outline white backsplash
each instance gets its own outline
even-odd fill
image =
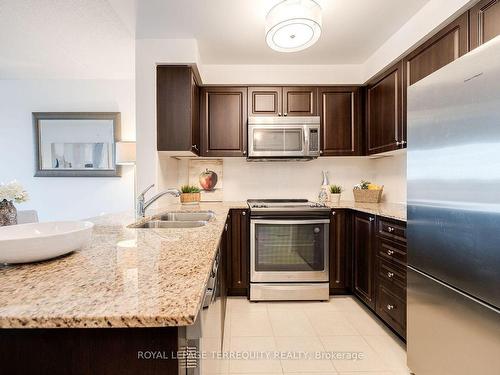
[[[329,180],[331,184],[340,184],[345,190],[341,199],[346,200],[353,200],[352,187],[362,179],[366,179],[378,184],[384,185],[383,201],[394,202],[406,202],[406,155],[402,153],[394,156],[377,159],[371,159],[364,157],[336,157],[322,158],[306,162],[248,162],[242,158],[223,158],[224,162],[223,175],[225,201],[239,201],[251,198],[304,198],[316,200],[322,180],[321,170],[329,171]],[[172,161],[162,163],[170,165],[170,171],[178,176],[177,185],[188,183],[188,159],[178,160],[176,169],[172,165]],[[164,176],[169,173],[162,167]]]

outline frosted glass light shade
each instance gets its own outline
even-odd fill
[[[319,38],[321,34],[321,7],[315,0],[284,0],[273,7],[266,16],[266,41],[271,49],[281,52],[294,52],[306,49],[315,43]]]
[[[116,165],[131,165],[135,164],[136,160],[136,142],[130,141],[116,142]]]

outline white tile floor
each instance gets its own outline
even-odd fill
[[[259,352],[274,353],[284,353],[281,358],[231,359],[224,361],[219,372],[223,374],[270,375],[283,374],[306,375],[405,375],[409,374],[406,364],[406,349],[404,343],[385,327],[370,311],[354,298],[350,296],[331,297],[330,302],[265,302],[253,303],[244,298],[228,298],[224,351],[231,353]],[[313,356],[330,352],[363,353],[364,357],[358,360],[346,359],[307,359],[305,355]],[[293,354],[296,358],[287,357]]]

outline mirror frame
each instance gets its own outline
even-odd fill
[[[120,139],[120,128],[121,124],[120,112],[32,112],[34,135],[35,157],[35,172],[34,177],[121,177],[121,167],[116,164],[116,144]],[[113,136],[114,140],[113,147],[113,163],[115,168],[111,170],[52,170],[42,169],[42,162],[40,152],[40,120],[55,120],[113,120]]]

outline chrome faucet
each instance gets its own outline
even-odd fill
[[[164,191],[157,194],[147,201],[145,201],[145,195],[154,185],[153,183],[142,192],[138,195],[136,203],[136,213],[137,217],[144,217],[146,209],[153,203],[161,197],[167,194],[170,194],[176,197],[179,197],[181,193],[178,189],[172,188]]]

